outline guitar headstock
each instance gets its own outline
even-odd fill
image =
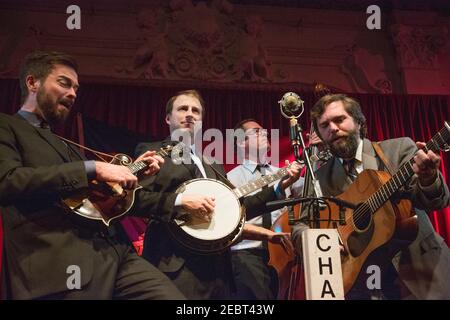
[[[163,157],[171,156],[170,155],[170,154],[172,151],[174,147],[175,146],[169,145],[161,147],[159,151],[158,150],[157,154]]]
[[[448,143],[450,139],[446,139],[446,140],[439,149],[443,152],[448,152],[450,151],[450,147]],[[447,135],[445,136],[449,137],[450,135],[450,121],[445,121],[444,127],[447,131]]]
[[[177,164],[182,162],[183,154],[185,150],[186,146],[183,142],[179,142],[175,144],[171,144],[161,147],[157,154],[163,157],[169,157],[171,158],[173,162]]]
[[[435,152],[440,151],[445,152],[449,152],[450,150],[449,141],[450,143],[450,123],[449,121],[445,121],[444,126],[426,145],[426,150],[431,150]]]

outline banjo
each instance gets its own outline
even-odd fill
[[[203,178],[190,180],[180,185],[176,191],[178,193],[193,193],[202,194],[206,196],[214,197],[216,204],[210,221],[205,221],[187,213],[182,213],[168,224],[168,230],[176,241],[189,250],[198,254],[212,254],[221,252],[225,250],[236,242],[242,233],[246,218],[245,209],[241,204],[239,200],[245,196],[267,185],[280,179],[287,174],[288,166],[271,175],[266,175],[240,187],[232,189],[224,183],[215,179]]]

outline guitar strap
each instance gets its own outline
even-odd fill
[[[394,172],[390,163],[386,157],[384,153],[379,145],[379,142],[372,142],[372,145],[377,155],[381,160],[387,170],[392,177],[394,174]]]

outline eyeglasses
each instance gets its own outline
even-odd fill
[[[245,134],[248,136],[257,136],[255,135],[263,136],[267,137],[269,134],[268,135],[268,130],[261,128],[256,128],[254,129],[249,129],[245,131]]]

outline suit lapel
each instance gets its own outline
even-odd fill
[[[325,181],[321,185],[324,195],[328,195],[335,196],[340,194],[352,183],[348,177],[342,164],[337,157],[333,157],[320,168],[317,172],[317,178],[321,181]],[[344,181],[344,184],[341,182]]]
[[[214,171],[211,166],[212,166],[209,162],[205,162],[203,158],[202,160],[202,163],[204,167],[206,175],[209,178],[214,178],[219,179],[219,177],[217,177],[217,175]]]
[[[335,157],[333,163],[332,172],[335,173],[331,176],[332,178],[332,191],[334,195],[340,194],[344,192],[352,182],[350,178],[347,174],[345,169],[343,165],[339,159]],[[341,181],[345,181],[344,185]]]
[[[16,113],[14,116],[15,118],[19,119],[28,125],[32,126],[35,131],[51,146],[53,147],[58,154],[62,157],[65,162],[70,162],[70,160],[67,147],[66,146],[63,142],[48,129],[44,129],[42,128],[36,127],[31,124],[25,119],[20,115]]]
[[[172,164],[179,168],[183,168],[188,171],[192,178],[193,179],[195,179],[196,178],[195,171],[194,167],[195,165],[191,159],[191,163],[186,163],[183,161],[182,160],[181,164],[176,164],[174,163]],[[178,143],[177,141],[171,140],[171,137],[169,136],[161,142],[161,147],[164,147],[170,145],[174,145]]]
[[[83,160],[84,162],[85,158],[82,154],[78,149],[78,148],[68,143],[67,145],[70,150],[71,150],[72,154],[76,155],[79,159],[79,160]]]
[[[35,129],[42,138],[47,141],[64,160],[66,162],[70,162],[70,158],[68,153],[68,149],[66,145],[64,144],[62,140],[61,140],[48,129],[44,129],[36,127],[34,127]]]
[[[363,144],[363,152],[362,157],[363,165],[364,169],[367,169],[378,170],[379,167],[377,159],[375,155],[375,152],[373,148],[372,143],[368,139],[364,139]]]

